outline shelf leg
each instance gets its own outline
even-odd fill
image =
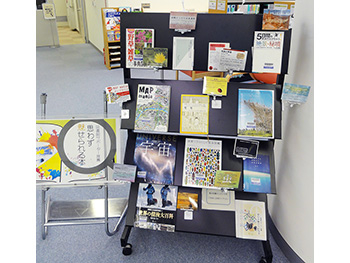
[[[47,192],[49,188],[43,188],[42,191],[41,195],[42,197],[41,210],[42,224],[41,222],[42,235],[42,239],[45,240],[48,232],[48,227],[45,226],[48,220],[47,218],[48,218],[49,200],[47,201],[48,203],[46,204],[46,192]]]
[[[272,263],[272,259],[273,257],[271,248],[269,240],[265,240],[267,241],[262,241],[262,243],[264,251],[265,257],[263,257],[264,261],[268,263]]]
[[[126,225],[122,234],[121,239],[121,247],[125,247],[128,243],[128,239],[132,228],[132,226],[130,226]]]

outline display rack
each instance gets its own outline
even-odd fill
[[[122,104],[124,109],[129,111],[129,119],[122,119],[121,128],[128,130],[128,137],[125,155],[124,164],[134,164],[134,154],[136,137],[139,132],[134,130],[134,119],[138,84],[169,85],[171,89],[168,132],[164,133],[158,132],[142,132],[177,136],[176,156],[174,176],[174,185],[189,192],[198,193],[198,200],[201,200],[201,188],[182,187],[182,178],[185,142],[185,138],[213,138],[222,140],[222,169],[243,171],[242,159],[238,158],[232,154],[234,142],[237,136],[238,88],[274,90],[274,139],[267,139],[260,138],[259,153],[269,155],[271,180],[271,194],[276,194],[274,151],[274,140],[281,139],[281,92],[284,76],[288,71],[288,65],[291,34],[291,30],[284,32],[284,42],[281,72],[276,83],[280,85],[228,83],[227,96],[221,98],[223,107],[219,110],[209,109],[209,131],[208,135],[184,134],[179,132],[180,118],[181,94],[202,94],[203,81],[195,81],[162,80],[142,79],[130,79],[130,69],[126,68],[125,60],[122,60],[125,82],[129,84],[130,93],[132,100]],[[232,48],[239,50],[248,50],[248,56],[244,72],[252,72],[252,56],[251,52],[254,38],[254,31],[261,31],[262,25],[262,15],[246,15],[198,14],[197,19],[196,29],[183,35],[187,37],[195,37],[194,71],[206,71],[208,58],[208,42],[229,42]],[[235,222],[235,211],[201,210],[201,201],[195,216],[192,220],[184,220],[184,211],[177,209],[175,231],[209,234],[236,237]],[[162,70],[172,69],[173,37],[182,35],[169,29],[169,13],[154,13],[134,14],[126,13],[121,15],[121,39],[125,39],[126,28],[150,28],[155,30],[155,47],[163,47],[168,48],[168,67]],[[121,244],[124,255],[130,255],[133,251],[128,239],[135,222],[136,205],[140,180],[136,178],[136,182],[131,184],[125,227],[121,237]],[[262,193],[249,193],[243,191],[243,176],[241,176],[239,186],[235,191],[235,198],[239,200],[255,200],[265,202],[266,216],[268,212],[267,195]],[[272,253],[267,232],[267,240],[262,242],[265,255],[261,258],[260,262],[272,262]],[[126,44],[122,41],[121,46],[122,54],[125,54]]]
[[[110,70],[114,68],[120,68],[121,66],[121,59],[120,38],[117,36],[120,36],[120,29],[107,29],[106,26],[107,21],[106,20],[105,11],[108,10],[115,10],[117,13],[119,10],[119,8],[114,8],[110,7],[108,8],[101,8],[102,20],[103,31],[104,47],[104,58],[106,67]],[[109,35],[114,37],[112,41],[109,37]]]

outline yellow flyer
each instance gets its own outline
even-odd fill
[[[205,76],[204,79],[203,86],[203,90],[202,92],[203,94],[220,96],[226,96],[227,94],[227,80],[226,78],[216,77],[211,77]]]

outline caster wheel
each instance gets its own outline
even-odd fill
[[[266,261],[265,257],[262,257],[260,261],[258,262],[261,263],[267,263],[267,259]]]
[[[122,252],[124,256],[125,255],[126,256],[131,254],[132,252],[132,245],[128,243],[129,244],[125,244],[127,245],[123,248]]]

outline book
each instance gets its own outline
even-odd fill
[[[168,49],[166,48],[161,48],[155,47],[157,48],[144,48],[143,51],[143,56],[144,66],[151,67],[161,67],[159,68],[167,67],[168,65]]]
[[[184,162],[183,169],[183,180],[182,185],[185,186],[207,188],[214,187],[214,183],[216,171],[221,170],[222,141],[218,140],[195,139],[187,138],[186,137],[185,144]]]
[[[180,125],[180,133],[208,134],[209,130],[209,96],[205,95],[197,95],[181,94],[181,102]]]
[[[258,154],[257,158],[253,159],[249,158],[243,160],[243,190],[246,192],[267,193],[271,193],[271,184],[270,163],[269,156],[267,155]]]
[[[248,51],[243,51],[228,49],[222,49],[220,52],[220,68],[224,71],[244,71],[245,69],[246,62],[247,56]]]
[[[178,192],[177,203],[177,209],[190,210],[197,210],[198,208],[198,194],[185,192]]]
[[[140,183],[139,186],[138,193],[137,202],[136,206],[139,207],[156,209],[176,211],[177,205],[177,198],[178,186],[164,185]]]
[[[273,138],[274,134],[274,90],[241,89],[239,89],[238,92],[238,136],[254,137],[258,137]]]
[[[119,85],[111,86],[105,88],[106,95],[107,101],[110,104],[120,103],[128,101],[131,99],[130,95],[129,86],[128,84],[123,84]]]
[[[209,42],[208,55],[208,71],[224,71],[226,70],[222,68],[220,64],[221,50],[223,50],[225,48],[230,48],[230,43],[223,43],[213,42]]]
[[[203,84],[203,88],[202,92],[203,94],[219,96],[226,96],[227,94],[227,79],[225,78],[217,77],[213,77],[205,76],[204,79]]]
[[[264,202],[257,201],[235,200],[235,207],[236,211],[235,213],[236,237],[238,238],[260,240],[266,240],[267,238],[265,204]]]
[[[235,192],[233,191],[223,191],[219,189],[202,189],[202,209],[209,210],[235,211]]]
[[[138,87],[136,108],[134,129],[137,130],[152,131],[156,131],[167,132],[168,130],[169,115],[170,99],[171,87],[169,86],[153,85],[139,84]]]
[[[166,136],[162,135],[148,134],[137,134],[134,155],[134,162],[137,167],[137,178],[141,181],[149,183],[164,184],[170,185],[173,184],[173,179],[175,163],[176,151],[176,143],[177,137],[168,135]]]
[[[261,73],[276,73],[281,74],[281,67],[283,47],[284,36],[284,32],[255,31],[254,40],[253,55],[252,68],[252,72]]]
[[[193,37],[173,37],[173,62],[172,69],[175,70],[193,70],[194,58],[194,42],[195,38]]]
[[[286,10],[264,9],[262,30],[288,30],[289,28],[290,18],[291,14],[290,10]]]
[[[280,98],[284,101],[287,101],[291,103],[299,104],[304,103],[306,102],[309,94],[310,88],[310,86],[293,84],[289,83],[285,83],[283,87],[282,93],[282,97]]]
[[[126,68],[146,68],[148,67],[143,65],[143,48],[154,47],[154,43],[155,35],[154,29],[141,29],[127,28],[126,31]]]
[[[232,189],[237,188],[239,187],[239,183],[241,175],[241,172],[239,171],[231,171],[221,170],[217,170],[215,175],[214,182],[214,187],[223,188],[228,188]]]
[[[136,212],[135,220],[134,222],[134,226],[139,228],[155,230],[162,231],[173,232],[175,231],[176,215],[176,211],[172,211],[156,209],[137,207]]]

